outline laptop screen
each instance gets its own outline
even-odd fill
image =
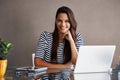
[[[86,46],[82,46],[79,48],[79,52],[75,68],[74,73],[82,73],[97,72],[104,72],[108,71],[109,68],[110,70],[114,54],[115,48],[117,46],[113,45],[88,45],[90,46],[84,45]]]

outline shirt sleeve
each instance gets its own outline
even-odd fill
[[[40,57],[38,58],[44,59],[45,52],[46,40],[46,33],[44,32],[42,32],[39,39],[37,46],[36,52],[35,53],[35,57]]]
[[[78,52],[80,47],[81,46],[84,44],[83,41],[83,36],[79,33],[77,33],[77,38],[76,47]]]

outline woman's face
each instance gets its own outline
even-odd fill
[[[56,21],[56,25],[58,29],[59,33],[64,34],[68,32],[70,28],[70,23],[68,17],[66,13],[62,13],[58,14]]]

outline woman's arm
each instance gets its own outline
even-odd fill
[[[82,46],[83,42],[83,41],[80,35],[80,34],[76,37],[78,37],[78,41],[77,46],[75,43],[69,30],[67,34],[65,37],[69,42],[70,43],[71,51],[72,56],[71,61],[75,66],[78,54],[78,49],[76,48],[80,47],[81,44]]]
[[[71,61],[74,65],[76,64],[77,56],[78,56],[78,52],[76,48],[75,44],[73,40],[70,40],[72,41],[68,41],[70,42],[71,52],[72,56]]]
[[[41,59],[36,57],[35,60],[35,66],[38,67],[42,67],[55,68],[67,68],[72,64],[70,62],[65,64],[54,64],[44,61]]]

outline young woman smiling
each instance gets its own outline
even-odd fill
[[[77,24],[76,20],[75,19],[74,15],[71,9],[65,6],[63,6],[59,8],[58,9],[56,13],[55,22],[55,27],[53,32],[45,32],[47,31],[42,32],[39,40],[38,43],[35,56],[35,66],[38,67],[43,66],[41,67],[56,68],[67,68],[72,65],[75,65],[77,57],[78,51],[80,46],[83,45],[83,39],[81,34],[76,32]]]

